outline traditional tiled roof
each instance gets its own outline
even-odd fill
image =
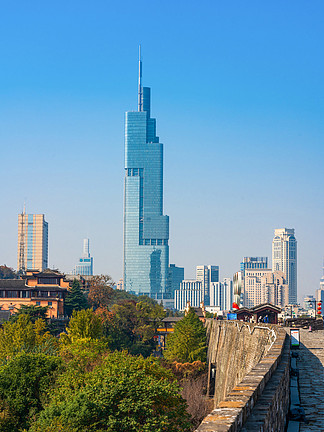
[[[0,289],[23,289],[27,286],[25,286],[25,281],[22,279],[0,279]]]

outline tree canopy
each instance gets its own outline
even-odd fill
[[[5,322],[0,330],[0,361],[4,362],[11,359],[20,352],[43,352],[49,354],[55,353],[58,346],[58,342],[46,329],[46,322],[42,319],[36,319],[34,324],[29,315],[21,314],[16,321],[12,322],[11,321]]]
[[[30,304],[32,305],[23,305],[22,303],[13,316],[10,319],[10,321],[17,321],[20,316],[23,315],[27,315],[32,323],[36,323],[35,322],[38,318],[45,320],[46,318],[48,307],[44,307],[36,305]]]
[[[5,265],[0,265],[0,279],[18,279],[19,276],[18,276],[17,272],[16,272],[11,268]]]
[[[133,357],[124,352],[116,352],[107,355],[98,366],[89,372],[79,372],[71,374],[68,380],[63,374],[56,383],[56,390],[51,402],[40,415],[31,428],[31,432],[47,431],[59,432],[62,425],[66,426],[66,430],[94,432],[104,431],[113,432],[188,432],[192,429],[186,409],[186,404],[180,395],[179,388],[171,374],[159,364],[158,360],[153,358]]]
[[[76,279],[74,279],[72,285],[71,289],[68,293],[65,299],[64,305],[65,313],[66,315],[71,316],[74,310],[75,311],[79,311],[88,307],[87,300],[81,289],[79,281]]]
[[[168,360],[184,363],[189,362],[193,362],[198,360],[204,362],[206,361],[207,350],[206,341],[206,330],[193,309],[190,309],[189,311],[183,319],[177,322],[174,328],[174,332],[168,336],[166,349],[163,356]]]
[[[19,431],[30,426],[33,421],[36,414],[44,408],[43,404],[46,399],[46,393],[52,383],[52,377],[55,371],[59,369],[62,363],[60,358],[47,355],[40,353],[23,353],[19,354],[6,364],[0,368],[0,432]]]
[[[98,275],[92,277],[89,281],[89,288],[88,299],[89,305],[95,308],[102,307],[107,307],[111,304],[111,300],[113,295],[114,288],[114,283],[111,277],[107,275]]]
[[[133,355],[141,354],[146,357],[152,353],[155,347],[156,343],[154,339],[157,327],[161,320],[165,315],[163,307],[155,302],[148,303],[140,297],[141,301],[137,302],[131,300],[129,301],[126,300],[120,304],[116,304],[111,308],[111,312],[104,322],[105,335],[109,338],[110,344],[112,350],[121,350],[126,349]]]
[[[76,340],[81,339],[98,339],[103,336],[103,327],[101,318],[97,315],[90,309],[85,309],[87,310],[74,311],[72,317],[66,330],[67,333],[61,333],[61,339],[63,343],[70,343]]]

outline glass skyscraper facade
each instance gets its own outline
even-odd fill
[[[75,268],[73,274],[77,275],[92,276],[93,274],[93,259],[90,255],[89,248],[89,239],[87,238],[83,240],[83,253],[81,258],[80,256],[78,263]]]
[[[125,119],[125,171],[124,194],[124,284],[125,290],[139,294],[146,294],[157,299],[162,298],[167,289],[168,280],[169,248],[168,244],[169,236],[169,218],[163,214],[163,146],[156,135],[156,120],[150,116],[150,88],[142,86],[142,63],[140,58],[139,68],[138,110],[126,112]]]

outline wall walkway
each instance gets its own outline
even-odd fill
[[[298,352],[297,366],[299,370],[299,382],[300,402],[305,411],[306,419],[307,423],[300,423],[300,432],[317,431],[315,432],[324,431],[324,330],[320,330],[315,332],[310,332],[300,328],[300,348]]]
[[[215,377],[214,410],[206,417],[198,428],[197,432],[275,431],[277,432],[284,431],[285,425],[285,420],[289,405],[289,342],[286,332],[278,326],[246,323],[235,321],[224,321],[206,320],[208,343],[208,360],[210,364],[210,378]]]

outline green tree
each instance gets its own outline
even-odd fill
[[[168,336],[166,349],[164,353],[165,358],[170,361],[175,361],[183,363],[189,362],[193,362],[198,360],[204,362],[206,361],[207,352],[206,339],[206,331],[203,324],[195,313],[193,309],[190,309],[186,316],[181,320],[177,322],[174,328],[174,332]]]
[[[146,357],[152,353],[156,345],[154,338],[158,326],[165,314],[162,306],[155,302],[146,302],[146,298],[139,297],[140,301],[124,301],[123,303],[114,305],[111,311],[111,315],[105,323],[105,333],[109,337],[111,349],[121,350],[126,349],[133,355],[141,354]]]
[[[115,352],[107,355],[95,369],[89,372],[76,372],[71,376],[69,371],[59,377],[56,383],[56,390],[49,405],[40,415],[31,428],[30,432],[43,431],[60,432],[62,425],[66,425],[67,430],[82,432],[97,432],[101,431],[114,432],[189,432],[192,426],[186,411],[186,404],[180,395],[180,390],[171,373],[161,366],[156,358],[133,357],[123,352]]]
[[[101,318],[97,315],[90,309],[85,309],[87,310],[74,311],[71,319],[70,320],[69,325],[66,329],[66,333],[61,333],[61,341],[65,344],[69,344],[79,339],[97,339],[103,337],[103,326]]]
[[[5,365],[0,368],[0,432],[20,431],[30,426],[38,412],[43,409],[43,404],[46,399],[46,391],[51,387],[53,374],[60,368],[61,362],[59,357],[50,356],[40,353],[36,354],[26,353],[21,353]]]
[[[35,305],[21,305],[17,311],[9,320],[14,322],[18,320],[18,319],[21,315],[25,315],[29,316],[31,322],[34,323],[37,319],[41,319],[45,320],[47,316],[48,307],[44,307]]]
[[[18,279],[19,276],[18,275],[13,269],[5,265],[1,265],[0,268],[0,279]]]
[[[68,293],[65,299],[64,305],[65,313],[66,315],[71,316],[74,310],[79,311],[88,307],[86,298],[85,297],[81,289],[79,281],[76,279],[74,279],[73,282],[71,289]]]
[[[89,288],[88,299],[89,305],[95,308],[102,307],[108,307],[111,305],[111,301],[113,296],[114,288],[114,283],[111,277],[107,275],[98,275],[91,278],[88,283]]]
[[[58,346],[56,339],[46,330],[46,322],[41,319],[37,319],[34,324],[28,315],[21,314],[15,322],[5,322],[0,330],[0,361],[4,362],[12,358],[20,352],[43,352],[49,354],[55,353]]]

